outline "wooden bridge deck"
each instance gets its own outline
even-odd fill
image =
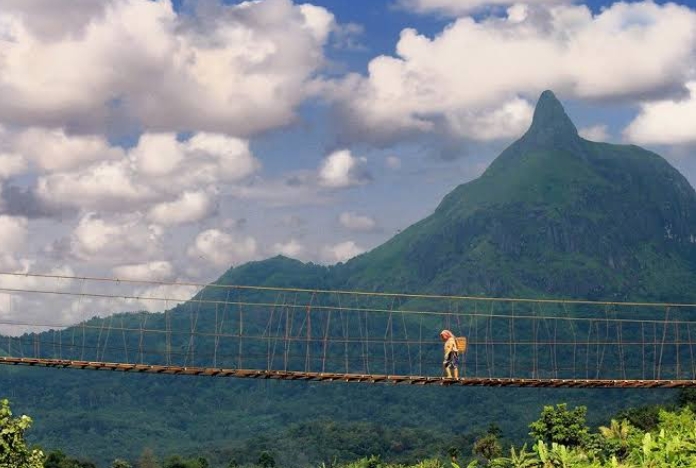
[[[113,371],[177,375],[221,377],[328,382],[351,382],[423,385],[505,387],[586,388],[671,388],[696,387],[696,380],[613,380],[591,379],[548,379],[464,377],[458,380],[426,376],[326,373],[294,371],[191,367],[121,363],[11,357],[0,357],[0,364],[42,367]]]

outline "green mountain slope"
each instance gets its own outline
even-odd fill
[[[502,296],[547,296],[588,299],[633,299],[682,301],[696,298],[696,243],[696,194],[684,177],[661,157],[638,147],[595,143],[582,139],[554,95],[548,91],[541,95],[530,131],[504,151],[478,179],[460,186],[447,195],[432,215],[410,227],[378,248],[349,262],[338,271],[342,283],[350,288]]]
[[[476,295],[682,301],[696,301],[696,193],[679,173],[658,155],[637,147],[593,143],[580,138],[575,127],[552,92],[541,95],[529,132],[507,148],[478,179],[459,186],[445,197],[435,212],[380,246],[344,264],[327,267],[279,257],[244,265],[226,271],[216,283],[308,288]],[[580,403],[601,397],[605,404],[595,421],[616,409],[644,401],[666,398],[666,392],[549,390],[414,388],[176,378],[37,369],[11,369],[0,367],[0,395],[12,398],[14,410],[28,412],[35,418],[34,441],[104,462],[117,457],[135,459],[143,447],[149,446],[161,453],[181,452],[210,454],[220,460],[254,461],[260,450],[278,448],[277,459],[292,465],[365,455],[378,449],[388,456],[411,459],[462,441],[496,421],[509,436],[522,437],[542,405],[553,400]],[[190,328],[192,309],[200,319],[197,330],[214,332],[216,308],[186,304],[170,311],[171,328]],[[213,301],[228,301],[229,290],[207,287],[198,296]],[[170,345],[193,364],[196,358],[188,354],[189,336],[181,335]],[[144,318],[143,314],[123,314],[118,322],[137,328]],[[245,330],[262,329],[267,324],[252,313],[246,316]],[[144,349],[161,350],[165,345],[162,336],[151,336]],[[151,328],[164,328],[165,314],[147,315]],[[336,446],[316,434],[316,424],[335,435]],[[393,444],[376,443],[374,432],[383,427]],[[99,334],[87,332],[87,342],[99,350]],[[455,423],[442,428],[442,414],[451,414]],[[438,355],[425,373],[439,373]],[[8,351],[0,338],[0,355]],[[212,343],[197,342],[199,351]],[[90,322],[98,331],[100,318]]]

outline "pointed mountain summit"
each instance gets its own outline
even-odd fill
[[[536,106],[531,126],[526,135],[533,135],[537,136],[541,139],[553,135],[569,137],[578,135],[577,129],[566,113],[562,105],[553,92],[549,90],[545,90],[541,95]]]
[[[564,107],[552,91],[548,90],[542,93],[535,109],[531,126],[525,134],[510,148],[514,151],[521,152],[529,152],[539,148],[543,148],[568,151],[584,159],[588,158],[586,154],[576,127],[565,111]]]

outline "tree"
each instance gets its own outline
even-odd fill
[[[56,450],[49,453],[44,461],[44,468],[97,468],[93,462],[75,459],[67,456],[60,450]]]
[[[24,438],[24,433],[31,425],[32,421],[30,417],[23,415],[18,418],[13,418],[7,398],[0,401],[0,468],[43,468],[43,461],[44,455],[41,450],[28,448]]]
[[[612,419],[609,427],[603,426],[599,427],[599,432],[606,441],[608,446],[607,448],[612,454],[621,457],[625,456],[629,448],[630,436],[636,431],[626,419],[619,422],[614,419]]]
[[[185,461],[178,455],[172,455],[165,460],[163,464],[163,468],[190,468],[189,464]]]
[[[452,461],[452,462],[456,462],[460,454],[460,449],[454,446],[450,446],[452,447],[448,448],[447,452]]]
[[[585,417],[587,409],[584,405],[571,410],[567,410],[567,405],[564,403],[555,406],[544,406],[540,419],[528,425],[531,431],[530,434],[535,440],[541,440],[547,443],[556,443],[564,445],[568,447],[574,447],[582,445],[588,436],[589,430],[585,423]]]
[[[258,462],[258,465],[263,468],[274,468],[275,466],[275,460],[273,456],[268,452],[267,451],[263,451],[260,455]]]
[[[489,461],[502,455],[502,447],[497,437],[493,434],[489,433],[475,441],[473,449],[474,454],[479,455]]]

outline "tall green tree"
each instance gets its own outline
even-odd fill
[[[259,455],[258,465],[263,468],[274,468],[276,463],[274,458],[269,452],[265,451],[264,451]]]
[[[566,404],[562,403],[555,406],[544,406],[540,418],[529,425],[531,431],[530,434],[535,440],[539,440],[549,443],[556,443],[561,444],[567,447],[573,447],[582,445],[588,437],[589,429],[585,423],[585,417],[588,409],[584,406],[577,407],[572,410],[568,409]]]
[[[17,418],[13,417],[8,400],[4,399],[0,401],[0,468],[43,468],[43,461],[44,455],[41,450],[29,448],[26,443],[24,436],[25,431],[30,428],[32,421],[30,417],[23,415]]]

